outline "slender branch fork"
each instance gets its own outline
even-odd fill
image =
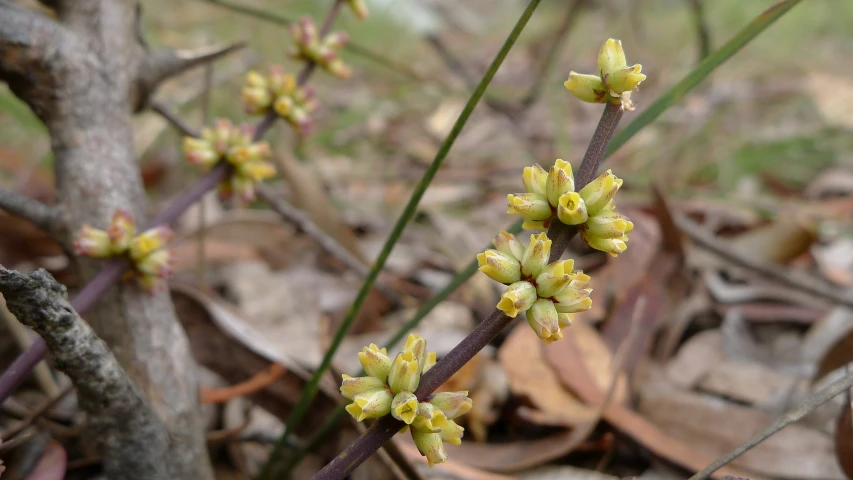
[[[197,182],[176,199],[165,209],[147,223],[144,230],[160,225],[168,225],[174,222],[205,194],[213,189],[230,175],[232,169],[226,162],[220,162]],[[130,264],[124,259],[115,259],[107,262],[102,269],[71,301],[71,306],[81,315],[91,308],[110,287],[120,280],[122,274],[130,268]],[[23,380],[47,352],[47,347],[43,339],[39,336],[28,349],[16,358],[13,362],[0,376],[0,402],[4,401]],[[255,127],[254,140],[262,138],[274,124],[277,118],[275,112],[270,112]],[[335,0],[321,28],[320,36],[326,36],[339,11],[343,0]],[[310,61],[298,75],[298,85],[305,85],[316,65]]]
[[[513,319],[496,309],[464,339],[423,376],[416,392],[419,401],[423,401],[498,335]],[[348,475],[403,427],[403,423],[387,415],[372,425],[365,434],[350,445],[311,479],[313,480],[340,480]],[[603,158],[608,144],[623,114],[620,106],[608,103],[603,113],[586,154],[579,169],[577,189],[580,189],[592,180]],[[565,250],[569,242],[577,233],[577,229],[557,222],[549,229],[548,236],[552,239],[551,258],[559,258]]]

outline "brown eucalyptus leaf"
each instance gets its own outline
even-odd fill
[[[850,363],[853,362],[853,329],[849,329],[843,336],[839,337],[836,341],[826,352],[821,359],[818,365],[817,371],[812,380],[813,385],[829,373]]]
[[[729,244],[733,249],[755,258],[779,264],[784,265],[806,252],[813,243],[816,238],[813,227],[784,216],[770,224],[752,229],[729,240]]]

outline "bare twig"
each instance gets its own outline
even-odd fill
[[[161,116],[171,124],[175,128],[183,134],[187,136],[197,137],[200,136],[200,132],[183,119],[173,110],[167,105],[158,99],[150,99],[149,104],[150,108]]]
[[[696,223],[684,216],[676,217],[676,222],[679,228],[690,236],[695,242],[714,253],[738,266],[746,268],[776,281],[818,297],[849,307],[853,307],[853,294],[842,291],[819,278],[799,276],[786,269],[772,265],[743,253],[733,248],[724,241],[703,229]]]
[[[35,226],[49,233],[53,234],[59,227],[59,213],[58,209],[26,196],[13,190],[5,189],[0,189],[0,208],[16,216],[18,216],[30,221]]]
[[[139,74],[136,80],[137,89],[134,104],[137,110],[144,108],[146,101],[161,83],[170,78],[186,71],[196,66],[209,63],[228,54],[243,48],[245,43],[240,42],[224,46],[212,46],[189,50],[175,49],[165,49],[149,53],[139,68]]]
[[[18,425],[6,432],[4,438],[11,438],[15,437],[54,406],[75,388],[73,384],[67,386],[58,392],[55,396],[44,403],[43,405],[29,413]]]
[[[708,478],[716,471],[779,431],[791,424],[803,418],[831,399],[853,387],[853,372],[848,372],[845,376],[815,394],[773,421],[770,425],[760,432],[728,453],[719,458],[706,468],[692,476],[688,480],[703,480]]]
[[[169,469],[169,436],[164,425],[118,363],[106,345],[77,314],[67,300],[65,288],[42,269],[26,275],[0,267],[0,290],[7,300],[10,311],[41,335],[47,343],[57,366],[72,379],[78,390],[81,408],[89,414],[89,423],[97,435],[101,455],[105,460],[104,468],[109,477],[145,480],[172,478]]]

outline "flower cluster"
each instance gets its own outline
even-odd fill
[[[561,329],[571,325],[572,314],[588,310],[592,304],[590,296],[592,290],[587,287],[591,277],[582,272],[573,270],[574,260],[559,260],[549,263],[550,257],[551,241],[545,233],[531,235],[527,248],[515,236],[507,232],[502,232],[492,241],[495,247],[477,255],[479,270],[494,280],[508,286],[496,307],[512,318],[525,311],[528,323],[537,335],[548,344],[563,337]]]
[[[355,14],[361,21],[367,18],[369,14],[367,6],[365,0],[347,0],[348,5]]]
[[[309,17],[302,17],[298,22],[291,25],[290,32],[296,42],[296,47],[290,54],[296,59],[315,63],[331,74],[339,78],[345,79],[350,77],[351,70],[339,57],[337,51],[348,42],[348,36],[342,32],[330,33],[321,39],[313,19]]]
[[[467,391],[432,394],[420,403],[414,393],[419,384],[421,375],[430,369],[436,362],[435,352],[426,352],[426,341],[418,334],[410,334],[400,353],[392,360],[387,354],[387,350],[372,344],[362,350],[358,356],[367,376],[354,378],[344,374],[340,391],[343,396],[352,401],[345,409],[357,420],[362,421],[369,418],[378,418],[390,414],[396,419],[405,423],[407,428],[411,427],[412,436],[421,454],[426,457],[431,467],[437,463],[444,463],[447,458],[443,443],[460,444],[464,429],[453,420],[468,412],[473,405]]]
[[[547,172],[539,164],[524,168],[522,180],[527,193],[508,194],[508,213],[522,215],[524,219],[523,228],[531,230],[547,230],[554,218],[568,225],[579,225],[582,238],[593,248],[609,253],[615,256],[627,249],[628,234],[633,229],[633,223],[625,216],[615,212],[614,196],[623,183],[609,169],[579,191],[575,191],[574,179],[571,164],[557,158],[554,166]]]
[[[235,126],[227,119],[219,119],[213,128],[204,128],[200,138],[185,137],[183,147],[186,158],[192,164],[208,169],[223,159],[231,164],[234,170],[231,176],[220,184],[218,189],[221,198],[226,199],[235,195],[245,201],[249,201],[255,199],[255,184],[274,176],[275,170],[272,164],[263,159],[272,154],[267,142],[253,142],[253,129],[250,125]]]
[[[307,133],[311,126],[310,115],[317,107],[314,89],[310,87],[300,87],[295,76],[285,73],[281,66],[271,66],[267,76],[253,70],[248,72],[245,85],[242,91],[242,98],[246,105],[247,113],[259,115],[268,113],[271,109],[284,119],[299,133]]]
[[[164,280],[172,274],[171,264],[174,260],[170,251],[164,247],[172,236],[172,231],[166,226],[155,227],[137,235],[135,222],[126,211],[118,210],[113,216],[109,227],[105,230],[96,229],[88,225],[83,226],[73,243],[77,254],[97,258],[106,258],[124,256],[129,259],[133,267],[130,274],[141,288],[152,293],[165,288]]]
[[[634,105],[630,97],[630,92],[638,87],[640,83],[646,79],[646,75],[641,73],[642,66],[638,64],[628,66],[620,40],[608,39],[600,50],[598,58],[598,75],[591,75],[581,74],[571,71],[568,80],[564,83],[565,87],[581,100],[593,103],[603,103],[610,102],[620,104],[624,110],[634,110]]]

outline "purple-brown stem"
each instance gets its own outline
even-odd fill
[[[182,215],[194,203],[228,177],[232,168],[225,162],[221,162],[145,225],[144,230],[160,225],[170,225]],[[91,308],[106,291],[120,279],[122,275],[131,266],[126,259],[114,259],[107,262],[102,269],[70,302],[80,316]],[[0,374],[0,403],[2,403],[23,380],[47,352],[46,343],[38,337],[29,348],[16,358],[10,366]],[[277,120],[277,115],[271,110],[256,126],[253,140],[257,141],[265,135]],[[323,23],[320,33],[321,38],[327,35],[341,7],[342,0],[336,0]],[[305,84],[316,66],[313,62],[308,62],[298,76],[298,84],[301,86]]]
[[[446,381],[490,342],[514,320],[496,308],[490,315],[422,377],[416,393],[419,401],[423,400]],[[373,425],[361,436],[312,477],[312,480],[340,480],[347,476],[404,426],[403,422],[399,421],[389,415],[382,418]],[[623,112],[620,106],[608,103],[605,108],[586,153],[581,163],[576,181],[576,189],[579,190],[594,178],[603,159],[608,145],[622,116]],[[577,234],[578,229],[556,221],[549,230],[547,235],[552,239],[551,258],[560,258],[572,237]]]

